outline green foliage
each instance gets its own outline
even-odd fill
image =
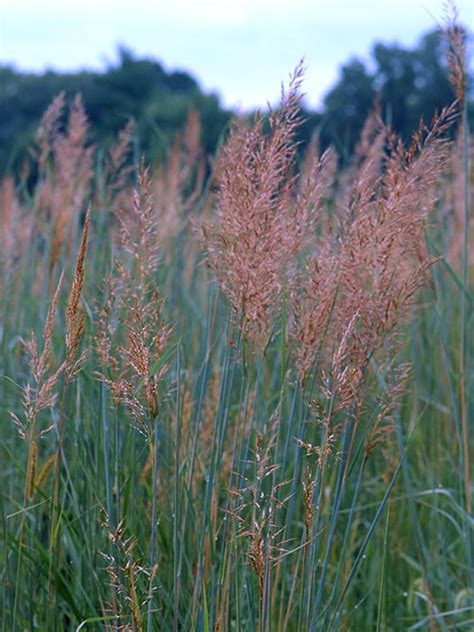
[[[113,406],[107,388],[97,380],[95,353],[91,353],[79,377],[63,392],[61,409],[53,412],[54,429],[41,440],[38,471],[56,454],[59,413],[65,420],[58,508],[53,511],[54,465],[38,485],[33,498],[22,507],[26,450],[7,414],[22,411],[19,387],[30,378],[19,340],[33,329],[41,337],[41,317],[50,299],[32,292],[31,280],[35,267],[48,265],[47,255],[39,250],[10,277],[9,291],[4,293],[0,363],[1,449],[0,537],[2,590],[0,594],[1,630],[26,630],[116,630],[119,623],[131,630],[207,629],[264,630],[384,630],[421,629],[435,624],[444,629],[468,629],[472,618],[472,518],[465,510],[460,444],[455,421],[458,414],[456,332],[460,287],[440,265],[435,272],[436,293],[426,292],[425,306],[411,326],[411,341],[402,354],[413,363],[413,377],[397,418],[399,443],[374,453],[366,464],[358,444],[349,463],[343,450],[317,478],[314,494],[317,516],[309,550],[303,547],[302,479],[314,460],[296,447],[295,436],[318,442],[319,429],[308,423],[305,399],[285,376],[288,342],[279,334],[260,359],[247,352],[233,332],[226,309],[212,288],[203,296],[201,286],[209,281],[202,266],[191,286],[186,286],[179,254],[186,244],[178,239],[174,262],[161,268],[157,279],[167,300],[167,313],[179,337],[179,346],[172,350],[167,399],[163,404],[152,445],[159,455],[154,475],[148,469],[150,451],[146,439],[133,429],[126,409]],[[235,512],[236,501],[228,494],[226,472],[231,486],[242,490],[255,478],[257,429],[265,442],[270,442],[272,412],[280,408],[278,438],[270,453],[280,469],[267,475],[256,490],[259,512],[274,506],[277,529],[285,525],[285,543],[277,542],[278,572],[268,563],[268,594],[279,595],[260,609],[258,581],[247,557],[247,538],[228,512]],[[93,348],[93,303],[101,299],[99,279],[110,272],[110,245],[96,224],[88,256],[85,296],[88,311],[84,347]],[[62,357],[64,296],[54,334],[54,357]],[[208,409],[216,379],[218,386],[216,407]],[[151,518],[153,498],[158,505],[154,531]],[[155,562],[157,567],[151,598],[148,589]],[[472,368],[474,350],[470,339],[467,358]],[[349,441],[354,430],[349,424],[343,443]],[[272,489],[273,476],[286,485]],[[370,428],[370,414],[359,421]],[[249,508],[243,508],[242,517],[250,520]],[[133,585],[128,570],[137,575]]]

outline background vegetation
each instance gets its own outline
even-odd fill
[[[94,139],[102,146],[108,146],[130,117],[137,122],[136,148],[137,156],[143,153],[152,164],[163,159],[177,132],[183,128],[189,108],[199,112],[202,125],[202,143],[206,153],[213,154],[232,113],[222,108],[217,95],[205,95],[194,78],[182,71],[168,72],[154,59],[137,59],[127,48],[119,48],[117,61],[101,72],[84,71],[66,74],[49,71],[42,74],[25,73],[10,66],[0,67],[0,173],[15,172],[22,168],[41,116],[54,97],[64,90],[69,99],[81,93],[87,111]],[[350,60],[341,68],[339,80],[325,97],[321,111],[313,112],[303,107],[305,122],[299,130],[299,141],[305,146],[316,130],[323,148],[333,145],[345,161],[349,158],[376,97],[380,99],[384,119],[406,140],[417,127],[421,117],[430,120],[434,113],[452,101],[453,91],[448,78],[445,43],[438,30],[425,34],[413,49],[382,43],[375,44],[368,64],[356,58]],[[468,95],[470,121],[472,125],[474,113],[472,98]]]

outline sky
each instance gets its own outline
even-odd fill
[[[23,70],[41,71],[45,69],[74,70],[81,68],[103,68],[117,59],[117,44],[125,45],[138,55],[156,58],[169,71],[178,69],[191,72],[205,91],[218,93],[224,105],[243,110],[275,102],[278,98],[281,85],[301,58],[305,59],[306,73],[304,88],[307,106],[317,107],[328,90],[337,81],[339,66],[353,56],[368,60],[373,41],[396,42],[408,47],[415,45],[421,34],[436,27],[443,18],[443,0],[112,0],[0,0],[0,64],[10,63]],[[473,30],[474,4],[470,0],[457,0],[462,22]]]

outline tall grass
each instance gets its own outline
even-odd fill
[[[31,192],[26,180],[5,179],[1,193],[1,477],[1,630],[469,630],[474,624],[472,490],[470,472],[473,344],[468,332],[473,308],[468,259],[469,195],[468,130],[464,123],[464,221],[460,261],[456,256],[456,222],[446,244],[446,200],[456,200],[458,146],[447,138],[460,105],[445,109],[405,147],[375,112],[367,122],[351,165],[342,172],[332,150],[320,156],[315,143],[301,162],[296,149],[302,67],[298,67],[270,119],[234,123],[211,170],[207,169],[199,144],[199,120],[191,113],[186,130],[169,152],[169,163],[153,171],[133,161],[133,125],[126,126],[112,150],[97,152],[88,142],[87,118],[78,98],[65,116],[65,95],[58,96],[44,117],[37,138],[38,179]]]

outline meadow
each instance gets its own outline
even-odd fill
[[[420,129],[406,146],[373,109],[350,164],[344,166],[332,148],[321,153],[316,137],[302,157],[294,139],[299,126],[303,68],[297,66],[277,108],[249,122],[237,119],[223,138],[218,155],[210,160],[201,149],[199,116],[191,112],[165,163],[150,169],[137,153],[132,122],[123,129],[114,148],[93,146],[82,102],[58,95],[41,120],[27,171],[4,179],[0,188],[0,543],[0,618],[2,631],[123,630],[298,630],[469,630],[474,628],[474,589],[472,488],[473,345],[469,207],[473,184],[465,109],[463,49],[452,33],[450,63],[457,100]]]

